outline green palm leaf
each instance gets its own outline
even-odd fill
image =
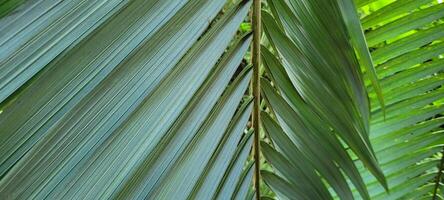
[[[372,120],[370,128],[371,132],[370,137],[390,187],[390,194],[385,193],[380,186],[372,184],[374,179],[363,173],[370,193],[374,199],[411,199],[430,198],[436,181],[437,167],[441,158],[440,153],[444,141],[442,135],[442,120],[441,113],[444,111],[440,102],[444,94],[442,88],[442,60],[440,56],[443,52],[441,41],[443,37],[442,30],[443,5],[434,3],[430,1],[395,1],[364,17],[362,21],[365,28],[372,28],[365,34],[370,46],[375,46],[376,50],[372,51],[372,57],[378,65],[376,69],[387,105],[386,109],[387,117],[383,120],[372,89],[369,87],[372,105]],[[428,192],[422,191],[426,188],[430,190]]]
[[[356,57],[349,57],[354,54],[352,46],[347,40],[348,33],[341,19],[334,15],[334,11],[326,12],[326,17],[332,18],[331,23],[337,22],[335,30],[321,25],[325,19],[319,16],[322,8],[317,7],[315,2],[305,4],[313,7],[306,11],[298,1],[289,1],[287,5],[284,1],[273,1],[275,13],[273,13],[281,22],[284,30],[280,29],[269,14],[264,13],[264,24],[266,33],[282,60],[282,67],[277,59],[265,50],[263,57],[266,68],[283,97],[278,94],[264,81],[263,88],[265,96],[283,129],[290,137],[299,136],[293,139],[296,148],[303,152],[313,148],[310,152],[303,153],[306,159],[312,163],[320,174],[330,185],[341,198],[346,199],[353,198],[346,179],[338,169],[342,169],[357,187],[364,198],[369,198],[365,185],[356,167],[335,134],[340,136],[366,164],[384,185],[384,177],[377,164],[368,137],[367,117],[368,111],[365,89],[359,87],[362,83],[359,68],[353,67],[358,63]],[[333,38],[327,30],[336,31],[334,34],[340,34],[343,39]],[[340,13],[338,4],[336,5],[337,13]],[[272,139],[275,133],[269,132]],[[342,26],[342,32],[336,30]],[[340,74],[350,74],[344,77]],[[349,85],[356,85],[350,89]],[[330,127],[336,132],[331,132]],[[279,144],[277,148],[283,148]],[[339,47],[338,43],[344,45]],[[345,51],[336,51],[340,49]]]
[[[362,18],[363,27],[370,30],[365,31],[365,43],[357,18],[353,13],[354,7],[352,2],[342,1],[337,4],[333,1],[269,1],[272,16],[265,11],[263,21],[272,52],[265,45],[262,49],[267,81],[263,82],[263,92],[270,108],[271,117],[264,117],[263,125],[269,134],[274,147],[265,145],[263,154],[277,175],[264,172],[264,179],[280,198],[292,198],[294,194],[303,192],[305,196],[299,196],[300,199],[315,199],[319,198],[300,185],[295,184],[290,173],[298,171],[292,163],[286,165],[267,154],[269,150],[287,160],[292,156],[285,154],[293,148],[303,152],[313,146],[324,154],[304,153],[299,162],[311,162],[313,166],[305,166],[305,171],[315,169],[328,185],[310,186],[316,188],[331,187],[340,199],[357,198],[385,199],[395,199],[411,196],[416,188],[430,188],[436,173],[433,169],[439,164],[435,156],[442,148],[441,119],[442,107],[439,102],[443,99],[442,80],[442,59],[438,58],[444,51],[441,45],[442,33],[442,23],[436,20],[442,19],[443,9],[442,4],[432,4],[428,1],[395,1]],[[331,121],[338,118],[342,120],[347,117],[335,117],[347,108],[352,110],[353,100],[366,99],[362,97],[339,101],[327,95],[336,94],[340,97],[348,97],[343,92],[351,89],[333,90],[348,79],[340,80],[341,76],[327,70],[336,68],[335,59],[341,58],[338,52],[350,52],[354,48],[358,59],[366,74],[367,90],[370,98],[371,114],[368,132],[362,131],[362,143],[354,147],[353,143],[360,140],[347,139],[348,130]],[[353,190],[353,197],[347,196],[347,192],[338,188],[341,184],[335,181],[340,180],[328,177],[335,173],[326,173],[315,164],[331,160],[333,164],[322,164],[338,167],[346,174],[345,178],[353,183],[348,185]],[[293,134],[300,135],[299,139],[290,139],[294,144],[285,148],[276,135],[286,133],[291,138]],[[351,164],[347,162],[340,164],[338,158],[348,157],[341,152],[347,147],[351,147],[349,153],[356,162]],[[335,135],[339,136],[345,143],[339,141],[333,142],[337,148],[328,150],[326,142]],[[327,127],[324,131],[313,132],[308,129],[291,130],[292,126],[308,128],[311,123],[313,127]],[[359,71],[355,57],[342,57],[341,62],[347,61]],[[270,118],[276,118],[283,130],[270,128]],[[351,103],[330,116],[328,110],[332,110],[347,102]],[[323,132],[327,133],[307,144],[307,138]],[[366,153],[357,151],[355,147],[363,148],[363,143],[370,146]],[[381,172],[377,164],[369,165],[368,158],[379,161]],[[359,8],[374,1],[357,1]],[[371,53],[371,61],[368,52],[366,42],[375,49]],[[384,189],[384,174],[387,178],[387,184],[390,194]],[[298,123],[297,119],[306,119],[306,123]],[[316,118],[310,117],[310,112],[320,116]],[[320,159],[314,162],[311,158],[315,155]],[[340,43],[328,43],[344,38]],[[336,79],[334,86],[327,82]],[[336,44],[349,44],[339,48]],[[380,104],[382,94],[385,102]],[[360,120],[367,121],[364,114]],[[365,92],[354,92],[360,94],[366,96]],[[361,107],[359,110],[365,113],[365,108]],[[361,102],[354,105],[367,105]],[[378,75],[379,83],[374,80]],[[359,173],[353,172],[357,167]],[[334,132],[328,130],[330,126]],[[347,85],[360,85],[356,83]]]
[[[83,0],[61,1],[57,0],[21,1],[4,0],[0,4],[0,199],[274,199],[436,199],[444,197],[443,180],[444,159],[443,74],[444,5],[434,0],[278,0],[255,1],[251,21],[246,17],[252,3],[248,1],[216,0]],[[261,46],[261,56],[248,50],[253,39],[254,47]],[[259,30],[261,22],[265,37],[259,42]],[[257,12],[262,5],[262,22]],[[250,56],[255,66],[248,65]]]
[[[40,25],[38,30],[29,27],[39,23],[12,25],[6,17],[2,22],[13,27],[3,38],[9,38],[18,31],[24,35],[18,47],[2,50],[5,80],[1,94],[8,98],[2,102],[0,118],[1,134],[1,167],[0,196],[10,199],[40,198],[158,198],[163,199],[191,197],[195,195],[214,196],[219,185],[225,185],[221,175],[234,170],[239,172],[239,164],[227,165],[231,162],[244,164],[247,159],[249,145],[237,145],[250,136],[243,134],[251,108],[250,100],[245,99],[238,109],[251,75],[249,67],[245,67],[240,73],[235,73],[251,41],[249,33],[233,40],[238,28],[248,12],[250,3],[246,1],[238,3],[222,15],[206,30],[219,11],[223,8],[225,1],[152,1],[145,3],[134,1],[117,1],[113,4],[89,1],[76,7],[68,2],[57,4],[38,2],[23,10],[23,20],[36,15],[43,18],[52,16],[54,21],[41,21],[48,26]],[[251,177],[250,173],[236,190],[229,190],[226,194],[245,196],[247,191]],[[42,12],[34,8],[46,9],[40,3],[53,7],[58,12],[68,9],[74,15],[55,15],[52,10]],[[12,65],[14,58],[28,64],[27,58],[36,61],[27,65]],[[41,37],[42,32],[60,28],[53,36]],[[98,12],[90,16],[81,13],[88,11],[81,5]],[[85,19],[89,27],[83,27],[76,15]],[[63,20],[80,23],[78,27],[67,24]],[[62,43],[50,43],[65,37],[70,38]],[[71,30],[64,30],[62,26],[68,26]],[[36,48],[35,44],[45,48]]]

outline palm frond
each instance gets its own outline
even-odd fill
[[[443,81],[442,77],[443,65],[442,30],[443,4],[437,4],[430,1],[395,1],[364,17],[362,21],[367,42],[372,49],[371,56],[376,69],[372,72],[367,68],[365,51],[359,51],[359,47],[367,46],[358,40],[362,32],[353,20],[357,20],[350,9],[353,3],[348,1],[341,1],[338,5],[333,1],[312,1],[304,3],[293,1],[272,1],[269,6],[273,16],[264,12],[265,30],[274,52],[263,50],[263,58],[267,76],[273,85],[264,79],[264,93],[275,118],[282,127],[280,131],[270,127],[271,117],[264,117],[264,127],[270,135],[275,147],[265,146],[264,155],[273,167],[276,175],[265,172],[264,178],[272,189],[276,191],[278,196],[287,196],[296,193],[310,196],[301,198],[317,198],[307,189],[294,183],[291,173],[297,173],[298,169],[289,160],[287,165],[270,155],[266,151],[273,152],[285,160],[290,159],[288,144],[285,150],[282,141],[275,135],[285,133],[293,143],[292,147],[302,152],[317,144],[316,149],[325,154],[305,153],[300,162],[308,162],[314,165],[305,167],[305,172],[314,169],[330,184],[322,187],[331,187],[341,199],[348,198],[329,175],[315,165],[329,159],[335,164],[322,164],[341,168],[347,175],[346,179],[350,180],[354,198],[389,199],[396,199],[411,196],[425,188],[430,190],[426,195],[431,195],[431,185],[435,182],[436,170],[440,160],[443,141],[442,130],[442,117]],[[373,147],[368,150],[374,153],[387,180],[390,193],[385,190],[381,176],[371,171],[364,157],[357,152],[343,134],[337,123],[331,123],[334,114],[327,118],[324,114],[347,101],[337,102],[327,95],[335,93],[324,89],[331,87],[331,84],[323,84],[323,75],[312,75],[316,72],[331,75],[325,79],[339,77],[334,72],[327,73],[327,68],[335,67],[332,57],[339,59],[341,55],[331,56],[340,51],[349,52],[351,48],[355,48],[356,54],[365,70],[365,78],[371,80],[376,72],[381,89],[371,81],[365,81],[370,98],[371,111],[368,138],[358,146],[371,143]],[[354,165],[338,163],[340,148],[328,150],[325,140],[332,135],[329,130],[315,131],[308,129],[311,123],[313,127],[330,127],[346,143],[334,142],[340,146],[345,145],[351,147],[350,155],[356,160]],[[347,46],[328,51],[336,43],[328,43],[328,34],[336,36],[332,41],[341,37],[338,30],[344,31],[342,38],[350,37],[351,43]],[[323,132],[328,133],[321,137],[315,138],[308,142],[301,138],[291,139],[294,135],[312,137]],[[316,91],[319,97],[309,96],[304,87],[310,88],[312,92]],[[310,154],[319,156],[330,155],[316,161],[310,160]],[[308,119],[304,123],[290,122],[290,119]],[[371,1],[357,1],[360,8]],[[306,127],[293,132],[290,126]],[[381,93],[383,94],[386,108],[380,102]],[[353,57],[350,66],[357,66]],[[317,66],[324,66],[322,70],[315,71]],[[358,167],[359,173],[349,173]],[[314,102],[310,97],[324,100]],[[339,23],[342,15],[345,24]],[[322,17],[330,18],[323,22]],[[346,39],[340,44],[349,43]],[[323,5],[329,9],[322,8],[318,5]],[[325,36],[316,37],[324,32]],[[350,60],[349,56],[341,60]],[[322,65],[322,61],[331,65]],[[310,80],[317,83],[310,85]],[[341,82],[338,78],[336,85]]]
[[[245,59],[252,39],[251,28],[246,18],[252,2],[245,0],[168,0],[154,1],[132,0],[80,0],[64,1],[42,0],[37,1],[5,0],[0,5],[0,199],[273,199],[431,199],[443,198],[444,128],[444,4],[433,0],[268,0],[254,5],[263,5],[262,18],[264,33],[261,49],[262,67],[255,52],[253,57],[254,71]],[[258,22],[253,16],[255,47],[259,45]],[[254,89],[254,98],[246,92],[253,75]],[[265,158],[260,160],[258,151],[250,156],[253,143]],[[262,128],[258,130],[256,119],[261,119]]]
[[[382,188],[376,184],[374,179],[362,168],[362,172],[372,199],[419,199],[433,196],[431,185],[436,182],[437,168],[442,156],[440,152],[444,143],[442,126],[444,122],[442,116],[443,111],[442,102],[444,95],[442,88],[443,83],[442,79],[443,63],[442,55],[444,51],[442,40],[444,36],[442,32],[443,5],[430,1],[395,1],[362,18],[363,27],[367,29],[366,36],[369,46],[375,49],[372,53],[372,57],[377,64],[376,69],[387,105],[386,110],[387,117],[384,121],[372,87],[369,87],[372,107],[372,119],[370,127],[370,137],[377,156],[388,182],[390,193],[384,192]]]
[[[378,165],[368,137],[369,104],[357,57],[354,52],[354,46],[361,52],[360,56],[369,55],[366,45],[361,43],[363,39],[361,28],[356,34],[356,27],[347,27],[344,18],[348,19],[354,17],[341,13],[341,6],[334,1],[312,1],[308,2],[290,1],[273,1],[271,4],[273,16],[264,11],[264,28],[278,58],[264,48],[263,58],[266,70],[276,89],[264,79],[262,85],[264,95],[278,122],[282,127],[282,132],[267,127],[270,122],[264,121],[264,126],[276,146],[276,150],[286,159],[290,159],[291,155],[284,154],[293,148],[301,153],[300,162],[307,162],[312,165],[304,167],[302,171],[307,171],[314,168],[315,177],[324,179],[343,200],[353,198],[348,179],[358,188],[362,197],[366,199],[370,198],[365,185],[357,168],[342,143],[343,140],[372,172],[384,186],[385,179]],[[292,145],[288,144],[284,147],[282,141],[278,143],[275,137],[280,132],[285,133]],[[282,175],[284,170],[290,170],[296,166],[284,168],[280,165],[274,167]],[[350,33],[356,38],[353,43],[348,42]],[[273,178],[273,183],[284,183],[279,179]],[[292,183],[287,176],[282,176],[284,181]],[[323,184],[317,184],[318,190],[327,186]],[[308,199],[317,197],[312,193],[308,193]],[[372,64],[367,62],[367,68],[374,70]],[[273,160],[268,161],[274,166]],[[364,45],[366,51],[361,51]],[[317,177],[317,171],[321,177]],[[325,4],[329,6],[320,7]],[[346,175],[342,174],[341,169]]]
[[[12,24],[13,18],[5,17],[1,23],[6,28],[2,37],[11,48],[2,48],[2,73],[7,79],[2,79],[0,126],[1,137],[0,196],[7,199],[46,198],[150,198],[163,199],[203,196],[207,197],[216,196],[217,189],[226,184],[222,175],[241,170],[246,161],[250,146],[245,142],[250,134],[243,134],[251,108],[251,101],[243,97],[251,75],[250,67],[244,67],[241,72],[236,72],[251,40],[250,33],[233,40],[240,25],[249,10],[250,2],[244,1],[238,3],[214,20],[226,1],[173,1],[116,1],[112,4],[100,1],[85,1],[81,4],[65,1],[55,4],[44,1],[39,1],[22,10],[17,20],[24,24]],[[224,195],[236,195],[245,196],[249,190],[245,186],[251,179],[251,175],[246,175],[237,188]],[[33,15],[38,22],[27,22]],[[20,39],[20,45],[10,41]],[[11,36],[18,33],[24,37]]]

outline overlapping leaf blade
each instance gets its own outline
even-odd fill
[[[3,133],[1,143],[2,161],[1,165],[0,196],[8,199],[33,198],[39,199],[52,198],[75,199],[106,198],[165,198],[169,195],[179,198],[191,197],[193,192],[202,192],[208,196],[215,196],[215,191],[223,182],[210,181],[211,191],[199,187],[199,182],[213,175],[220,176],[234,168],[226,166],[222,168],[213,162],[231,163],[230,161],[244,164],[250,145],[244,143],[237,147],[241,137],[248,138],[243,132],[251,106],[246,100],[238,111],[238,106],[243,97],[251,75],[250,68],[246,67],[239,73],[235,73],[251,41],[249,33],[231,42],[251,5],[248,1],[241,1],[231,8],[206,30],[210,23],[224,5],[226,1],[152,1],[141,4],[136,1],[117,1],[104,7],[114,8],[113,13],[97,10],[97,16],[104,15],[96,24],[91,16],[82,16],[91,21],[90,28],[65,25],[75,31],[66,34],[77,34],[83,31],[82,36],[66,42],[73,44],[69,46],[53,41],[60,51],[45,55],[45,49],[33,48],[29,50],[41,53],[41,58],[51,62],[30,67],[35,73],[22,72],[11,66],[11,70],[21,76],[32,78],[23,86],[18,78],[11,79],[15,89],[23,87],[2,104],[0,118]],[[246,196],[251,173],[236,190],[227,195]],[[24,14],[48,15],[31,6]],[[101,2],[86,1],[94,8],[102,8]],[[233,153],[236,148],[247,154]],[[31,38],[38,33],[25,32]],[[54,28],[58,25],[48,21]],[[194,181],[186,185],[185,180]],[[75,9],[71,13],[80,14]],[[231,44],[229,51],[224,50]],[[211,165],[215,171],[210,170]]]
[[[280,93],[279,95],[267,81],[262,82],[263,92],[279,123],[294,145],[303,155],[300,162],[309,162],[342,199],[352,199],[347,178],[358,188],[363,198],[369,199],[365,185],[355,165],[342,143],[337,136],[344,140],[374,174],[383,185],[385,184],[384,176],[379,168],[368,138],[369,109],[366,91],[364,87],[359,65],[352,46],[348,39],[349,33],[345,26],[339,6],[335,1],[312,1],[308,2],[292,1],[275,1],[271,3],[274,17],[263,11],[263,23],[267,35],[282,63],[264,48],[263,58],[266,68],[267,74]],[[281,153],[286,152],[283,147],[276,143],[277,150]],[[273,142],[273,136],[277,130],[268,132]],[[368,50],[364,50],[368,53],[359,55],[369,57]],[[282,165],[278,168],[272,163],[278,171],[282,170]],[[344,171],[347,176],[342,175],[340,169]],[[367,66],[373,69],[372,63]],[[317,197],[311,195],[308,199]],[[316,187],[325,187],[323,184]]]
[[[435,182],[438,162],[441,157],[439,153],[444,143],[442,132],[442,114],[444,110],[442,106],[442,101],[444,93],[442,89],[443,81],[442,82],[443,61],[441,56],[444,51],[442,44],[442,15],[444,8],[439,4],[425,0],[423,1],[395,1],[366,16],[362,19],[363,27],[367,29],[366,35],[370,45],[375,49],[372,53],[372,57],[377,64],[376,68],[387,105],[386,112],[387,116],[384,121],[372,87],[369,87],[372,107],[372,119],[370,127],[370,137],[375,149],[376,155],[381,163],[381,167],[386,175],[390,192],[386,193],[366,171],[361,166],[361,171],[368,186],[370,194],[374,199],[410,199],[431,198],[431,184]],[[425,187],[430,191],[424,191]]]
[[[253,140],[252,136],[253,132],[249,132],[242,140],[236,150],[235,155],[236,155],[235,159],[231,160],[229,164],[228,169],[225,173],[221,181],[221,182],[212,198],[215,199],[228,199],[232,198],[236,191],[237,186],[244,182],[241,178],[242,173],[244,172],[244,178],[250,178],[245,171],[249,171],[254,163],[252,162],[246,165],[244,169],[245,164],[244,160],[248,155],[250,151]]]
[[[365,186],[353,162],[338,140],[318,116],[312,111],[309,108],[298,95],[287,77],[283,68],[269,51],[264,50],[263,53],[266,68],[279,87],[280,91],[283,96],[291,106],[290,108],[273,107],[279,105],[270,99],[270,105],[276,113],[278,115],[282,115],[283,110],[289,110],[294,109],[296,113],[285,116],[279,116],[283,119],[289,119],[300,120],[300,122],[296,121],[291,122],[284,120],[280,120],[281,124],[283,123],[283,126],[293,126],[289,124],[296,124],[300,126],[299,131],[286,130],[286,132],[299,135],[304,138],[298,140],[305,143],[308,146],[302,146],[298,148],[310,149],[312,146],[316,146],[315,150],[319,152],[309,156],[319,157],[324,154],[330,156],[321,158],[322,160],[315,161],[315,163],[321,163],[326,161],[337,164],[344,169],[346,174],[350,176],[353,183],[359,186],[364,196],[366,195]],[[268,97],[273,93],[268,83],[264,82],[263,87],[265,96]],[[273,138],[274,131],[269,131],[270,136]],[[309,133],[305,137],[302,132]],[[317,167],[324,166],[325,165],[321,165]]]
[[[0,54],[0,102],[4,101],[6,98],[19,88],[63,52],[68,49],[72,48],[92,32],[98,29],[118,12],[133,11],[134,19],[128,19],[129,24],[133,23],[149,7],[154,8],[152,12],[157,8],[165,8],[165,10],[157,10],[159,17],[168,17],[168,13],[172,10],[178,9],[184,3],[176,2],[171,2],[171,7],[153,2],[146,3],[145,7],[134,8],[137,3],[126,1],[117,0],[115,1],[31,1],[26,3],[11,16],[0,19],[0,45],[1,49]],[[126,15],[122,12],[119,16]],[[125,10],[125,6],[131,7]]]
[[[1,145],[2,155],[1,175],[10,167],[42,137],[46,134],[51,127],[62,117],[76,106],[80,100],[93,91],[105,78],[118,69],[129,65],[140,64],[149,61],[153,64],[160,61],[155,59],[156,54],[161,52],[164,58],[167,54],[176,55],[175,62],[186,52],[187,47],[177,48],[165,47],[156,52],[145,49],[160,47],[164,42],[173,38],[180,38],[179,34],[167,38],[161,33],[155,34],[161,26],[165,32],[174,29],[175,23],[170,23],[164,26],[165,22],[162,18],[170,19],[182,4],[165,9],[163,14],[148,12],[152,9],[167,6],[161,2],[155,5],[149,5],[142,7],[135,5],[130,6],[123,10],[110,21],[94,32],[86,41],[53,62],[47,66],[34,78],[32,83],[17,94],[2,108],[3,112],[0,116],[2,136]],[[144,54],[133,55],[132,63],[123,60],[134,53],[133,49],[139,49]],[[187,22],[185,18],[182,22],[177,21],[176,24],[183,24],[185,29]],[[119,26],[126,19],[129,27]],[[165,62],[158,67],[172,66]],[[133,12],[135,8],[141,9],[139,14]],[[139,23],[133,23],[127,16],[133,16],[133,21]],[[138,21],[138,17],[148,19],[145,21]],[[141,56],[146,56],[146,61],[140,60]],[[117,36],[114,31],[123,32]],[[154,73],[150,80],[155,81]],[[191,40],[192,34],[187,35]],[[121,75],[125,70],[120,70]],[[152,38],[151,42],[146,38]]]

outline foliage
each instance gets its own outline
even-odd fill
[[[270,46],[264,46],[263,58],[266,71],[263,90],[272,111],[265,115],[263,125],[271,137],[272,143],[264,144],[264,155],[273,167],[275,176],[268,171],[264,171],[264,179],[279,198],[314,199],[327,199],[332,198],[324,188],[334,188],[333,197],[337,196],[343,199],[360,198],[369,199],[390,199],[409,198],[414,199],[433,195],[433,189],[436,184],[437,167],[441,157],[442,141],[442,102],[443,94],[441,77],[443,68],[442,55],[444,50],[441,46],[443,36],[442,31],[443,4],[437,4],[430,1],[393,1],[386,3],[379,1],[367,5],[371,2],[358,2],[360,13],[364,13],[361,20],[367,42],[371,50],[371,54],[381,89],[371,81],[373,72],[365,66],[366,53],[362,53],[362,42],[357,42],[360,33],[352,30],[353,15],[347,9],[346,1],[308,1],[268,1],[269,11],[264,12],[264,24]],[[371,168],[356,148],[346,137],[347,130],[338,126],[344,122],[354,122],[349,118],[337,116],[349,109],[353,109],[353,103],[342,93],[353,90],[346,87],[358,83],[346,84],[341,88],[339,83],[348,81],[339,75],[348,73],[333,73],[332,69],[347,66],[334,64],[336,58],[350,63],[348,69],[358,65],[355,58],[359,59],[370,98],[371,112],[368,135],[360,135],[371,144],[369,154],[373,152],[380,164],[382,170],[381,175]],[[385,191],[382,171],[387,180],[389,192]],[[353,52],[354,56],[340,58],[342,53]],[[338,107],[342,107],[329,116],[327,109],[333,110]],[[383,96],[386,108],[381,106],[380,93]],[[365,110],[366,103],[355,103]],[[332,95],[343,98],[338,101]],[[350,158],[356,161],[350,165]],[[354,100],[366,99],[362,96]],[[350,157],[344,153],[346,148]],[[344,171],[344,177],[338,170]],[[345,180],[350,180],[352,184],[348,184]]]
[[[262,22],[263,28],[261,78],[261,129],[254,131],[251,123],[252,101],[250,79],[252,75],[251,57],[252,23],[251,1],[245,0],[107,0],[37,1],[7,0],[0,3],[0,199],[275,199],[443,199],[442,177],[444,132],[443,127],[444,6],[434,0],[263,0]],[[255,160],[250,154],[254,133],[261,138],[261,159]],[[255,191],[253,166],[257,163],[261,165],[260,198]]]
[[[252,177],[251,173],[242,173],[251,145],[251,133],[243,133],[251,108],[251,100],[243,97],[251,75],[250,68],[244,65],[237,69],[251,41],[250,34],[239,35],[234,39],[238,28],[248,12],[250,3],[245,1],[232,6],[217,18],[226,1],[190,1],[175,0],[165,1],[62,1],[57,4],[47,1],[37,1],[23,5],[16,13],[1,20],[1,64],[0,93],[2,104],[0,118],[0,176],[0,195],[2,199],[67,199],[71,198],[104,199],[112,198],[135,199],[147,197],[158,199],[227,197],[234,196],[241,198],[246,196]]]

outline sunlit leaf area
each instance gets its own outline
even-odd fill
[[[0,200],[66,200],[150,199],[157,200],[206,199],[291,200],[444,200],[444,2],[440,0],[0,0]]]

